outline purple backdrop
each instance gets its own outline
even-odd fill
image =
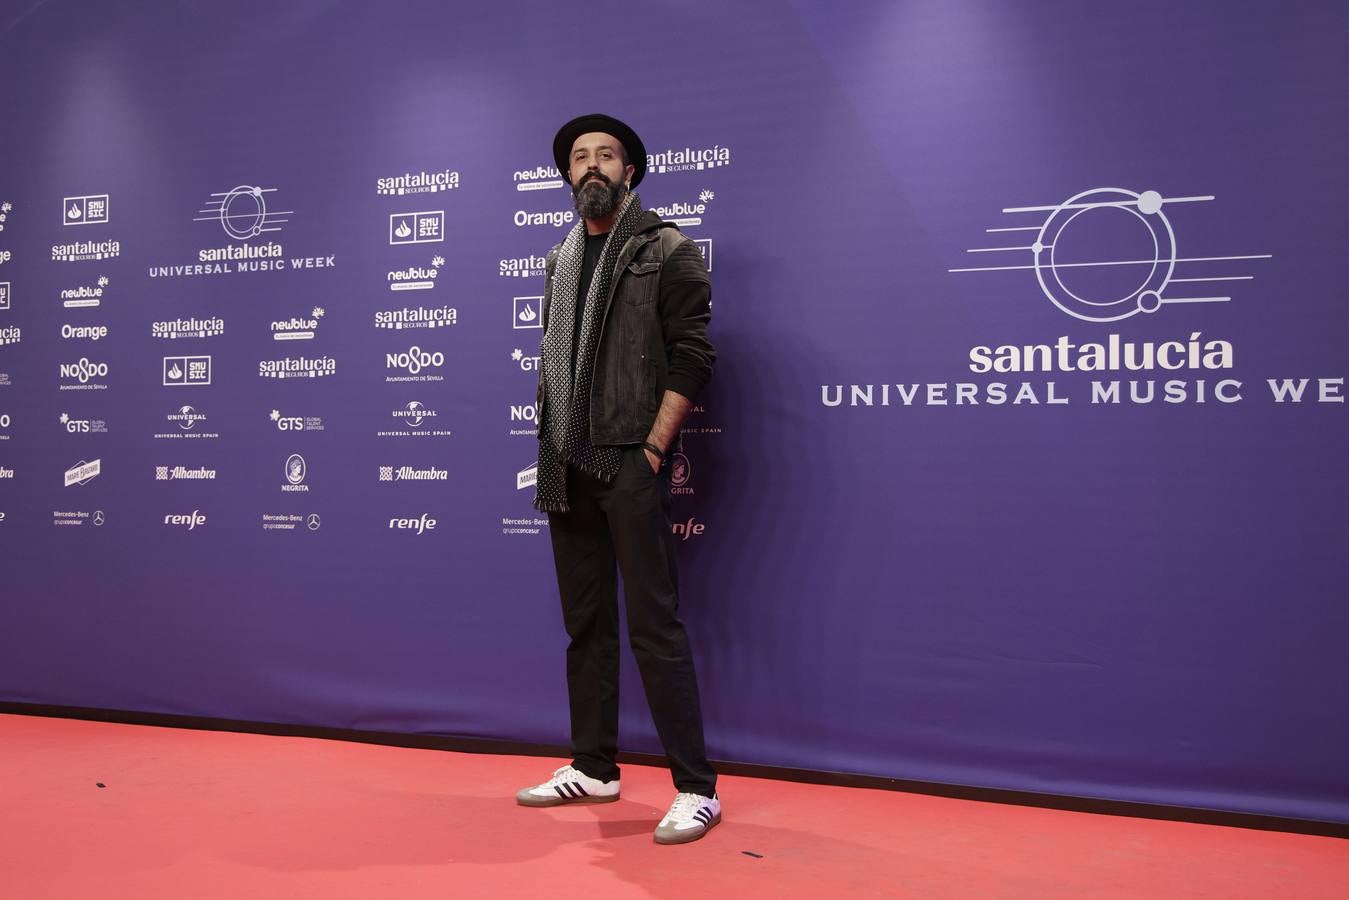
[[[688,427],[677,512],[687,619],[696,642],[711,754],[721,759],[1349,822],[1346,608],[1346,186],[1349,11],[1340,3],[1140,3],[1088,10],[1066,3],[959,2],[592,4],[579,10],[507,0],[464,12],[442,3],[115,4],[53,0],[0,22],[0,544],[4,553],[0,699],[357,728],[564,742],[563,639],[546,536],[529,507],[538,258],[565,233],[568,196],[547,170],[552,131],[574,113],[609,110],[637,126],[654,158],[641,196],[700,240],[711,261],[719,371]],[[624,748],[658,750],[630,661],[625,661]]]

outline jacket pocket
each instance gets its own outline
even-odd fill
[[[624,303],[630,306],[644,306],[654,302],[658,296],[659,279],[661,263],[655,260],[637,260],[627,264],[625,276],[620,285],[621,295]]]
[[[660,382],[661,384],[662,367],[655,359],[648,357],[646,361],[646,370],[645,389],[647,396],[648,415],[653,416],[658,410],[661,398]]]

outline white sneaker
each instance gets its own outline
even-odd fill
[[[718,797],[709,798],[693,793],[678,793],[669,811],[656,828],[654,834],[655,843],[674,844],[689,842],[699,839],[721,821],[721,803]]]
[[[518,791],[516,799],[519,805],[534,807],[547,807],[572,803],[593,803],[612,802],[619,799],[620,785],[619,779],[603,782],[586,775],[569,764],[556,770],[547,782]]]

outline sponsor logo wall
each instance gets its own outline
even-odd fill
[[[258,645],[260,673],[305,660],[286,698],[306,720],[562,742],[564,723],[537,698],[558,677],[549,516],[533,509],[547,253],[578,225],[570,187],[548,152],[553,127],[580,109],[538,98],[540,72],[600,86],[648,142],[642,201],[690,238],[713,277],[718,368],[660,474],[716,755],[746,761],[986,785],[1349,821],[1340,772],[1308,748],[1349,745],[1349,731],[1312,702],[1324,685],[1349,681],[1339,644],[1349,563],[1344,258],[1341,93],[1349,68],[1325,36],[1349,31],[1349,12],[1326,4],[1320,23],[1275,7],[1246,10],[1240,29],[1152,0],[1130,6],[1131,41],[1099,9],[1066,19],[1044,3],[1017,9],[1018,28],[938,9],[910,21],[872,0],[839,18],[805,4],[751,10],[731,3],[712,20],[635,7],[623,22],[626,39],[672,47],[681,87],[659,102],[548,28],[519,0],[455,11],[422,3],[414,16],[300,0],[296,20],[320,23],[327,38],[224,21],[209,42],[176,19],[129,7],[117,32],[88,35],[61,25],[94,4],[36,7],[20,31],[0,32],[0,59],[43,91],[16,91],[0,122],[0,529],[16,593],[46,604],[22,623],[84,621],[89,595],[108,603],[107,632],[84,668],[127,671],[124,693],[79,671],[48,673],[22,648],[0,661],[0,685],[43,702],[268,719],[275,710],[246,683],[175,670],[121,604],[178,590],[166,642],[196,648],[212,627],[227,630],[201,652],[201,672],[229,670],[223,648]],[[1244,740],[1274,699],[1290,736],[1278,749]],[[624,749],[657,749],[645,712],[624,706]],[[250,71],[182,91],[184,46],[202,71]],[[388,674],[366,694],[333,698],[332,683],[368,683],[372,669]],[[92,101],[117,84],[138,86],[112,107]],[[1051,735],[1055,778],[1033,763]],[[350,45],[369,49],[339,66],[328,55]],[[498,654],[507,620],[513,646],[544,651]],[[307,90],[301,72],[323,73],[324,91]],[[473,684],[471,704],[444,685]]]
[[[6,246],[5,231],[10,224],[14,207],[12,202],[4,198],[0,203],[0,347],[6,347],[20,343],[22,336],[22,327],[10,323],[10,313],[13,308],[13,285],[6,275],[14,258],[14,252]],[[12,384],[10,375],[5,366],[5,358],[0,356],[0,388],[9,388]],[[0,440],[8,440],[9,419],[7,413],[0,427]],[[5,520],[5,513],[0,512],[0,524]]]

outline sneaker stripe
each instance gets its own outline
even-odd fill
[[[579,792],[579,796],[584,797],[590,796],[584,788],[579,782],[574,782],[570,784],[575,790]]]
[[[569,799],[569,797],[564,791],[562,785],[557,785],[559,786],[555,786],[555,790],[561,798],[565,799]]]

